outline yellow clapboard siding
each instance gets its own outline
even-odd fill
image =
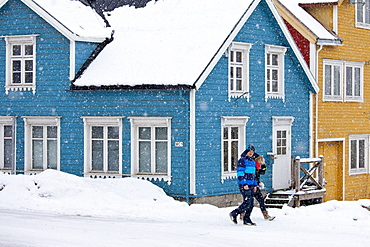
[[[325,102],[322,100],[323,94],[323,59],[331,59],[360,62],[370,61],[370,30],[355,27],[355,5],[349,4],[349,1],[344,1],[338,8],[338,35],[343,41],[343,46],[331,47],[323,47],[319,54],[318,82],[321,90],[318,95],[318,139],[333,138],[344,138],[344,155],[339,151],[337,155],[343,155],[344,161],[344,170],[342,178],[344,174],[344,200],[356,200],[364,198],[370,198],[370,174],[349,175],[349,135],[366,134],[370,134],[370,65],[364,65],[364,99],[362,103],[354,102]],[[305,9],[317,19],[322,22],[325,27],[331,30],[333,26],[332,18],[333,6],[318,6]],[[342,199],[339,195],[337,199]]]

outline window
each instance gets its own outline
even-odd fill
[[[354,102],[363,102],[363,63],[359,63],[346,61],[324,59],[324,91],[323,100],[326,101]]]
[[[350,143],[350,174],[355,175],[353,174],[358,174],[367,173],[369,160],[368,159],[369,146],[368,145],[369,141],[369,137],[370,135],[351,135],[350,137],[349,135]]]
[[[1,141],[0,150],[0,169],[5,170],[14,170],[16,165],[12,163],[16,160],[15,159],[14,155],[15,155],[14,149],[15,151],[15,135],[14,131],[15,127],[15,122],[13,117],[5,117],[0,116],[0,143]]]
[[[35,92],[35,64],[36,58],[36,36],[9,36],[5,37],[7,48],[6,79],[6,92],[8,93],[9,90],[31,90],[31,89]]]
[[[23,117],[25,124],[25,171],[42,171],[48,169],[54,169],[59,170],[59,144],[60,140],[59,135],[60,121],[60,117],[35,117]]]
[[[170,182],[171,176],[171,147],[170,143],[171,137],[171,118],[167,117],[130,117],[131,125],[132,160],[131,175],[135,177],[146,178],[164,179],[165,181]]]
[[[370,0],[358,0],[356,4],[356,13],[357,27],[368,28],[370,28]]]
[[[284,56],[287,49],[284,47],[275,46],[269,45],[265,45],[265,58],[266,62],[265,79],[265,99],[272,98],[280,98],[284,100],[285,95],[284,90]]]
[[[232,178],[236,178],[236,169],[237,165],[240,155],[244,150],[245,146],[245,132],[246,124],[248,120],[248,117],[221,117],[222,137],[222,179]]]
[[[83,117],[85,128],[85,175],[107,174],[122,174],[122,123],[122,117]]]
[[[229,97],[244,97],[249,98],[249,51],[252,44],[233,42],[230,48],[229,57]]]

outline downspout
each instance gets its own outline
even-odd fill
[[[15,146],[16,138],[16,118],[15,115],[12,119],[12,152],[13,150],[12,156],[12,160],[11,173],[13,176],[16,172],[16,144]]]
[[[185,200],[187,204],[190,204],[190,199],[189,201],[190,195],[190,165],[189,158],[190,160],[189,153],[189,140],[190,126],[190,122],[188,128],[186,128],[186,168],[187,166],[186,173],[186,180],[185,187],[186,185],[185,196]],[[190,114],[190,109],[188,100],[183,96],[182,90],[179,90],[179,96],[187,106],[187,109],[189,109],[189,116]],[[189,118],[190,120],[190,117]]]
[[[317,92],[315,99],[315,113],[316,117],[315,122],[315,157],[319,157],[318,150],[318,114],[318,94]],[[322,50],[323,46],[324,45],[320,45],[320,47],[317,51],[316,56],[316,80],[318,83],[318,78],[319,72],[318,74],[319,66],[319,52]]]

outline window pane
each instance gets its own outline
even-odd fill
[[[352,85],[353,85],[352,82],[352,76],[353,78],[352,71],[352,67],[346,67],[346,95],[348,96],[352,96],[352,90],[353,92]]]
[[[41,140],[33,140],[32,143],[32,169],[43,169],[43,141]]]
[[[92,129],[92,138],[101,139],[103,139],[104,128],[101,126],[93,126]]]
[[[21,83],[21,73],[13,73],[12,82],[13,83],[17,83],[17,84]]]
[[[334,90],[333,95],[338,96],[340,95],[340,66],[334,66]]]
[[[222,129],[224,130],[223,133],[223,137],[224,139],[228,139],[228,129],[229,128],[225,127]]]
[[[354,95],[357,96],[361,96],[361,69],[359,68],[355,68],[355,74],[354,78],[355,80],[354,91],[355,89]]]
[[[139,127],[139,139],[146,140],[150,140],[151,138],[151,128],[149,127]]]
[[[108,171],[119,171],[119,141],[108,141]]]
[[[329,65],[325,65],[325,95],[331,95],[331,83],[332,75],[331,66]]]
[[[104,158],[103,153],[103,141],[101,140],[93,140],[92,143],[92,170],[103,171],[103,162]]]
[[[48,140],[47,145],[47,163],[48,161],[47,167],[50,169],[57,169],[57,141],[55,140]]]
[[[359,152],[358,150],[359,154],[359,163],[358,168],[365,168],[365,141],[363,140],[359,140]]]
[[[242,52],[236,52],[236,62],[241,63],[242,63]]]
[[[32,126],[32,138],[43,138],[43,126]]]
[[[139,144],[139,172],[148,173],[152,172],[151,171],[151,147],[150,142],[146,141],[140,141]]]
[[[159,140],[167,140],[167,127],[156,127],[155,130],[156,134],[156,138],[154,139]]]
[[[25,71],[33,71],[33,61],[31,60],[25,60]]]
[[[271,60],[270,62],[271,58],[271,55],[269,54],[267,54],[267,65],[271,65]]]
[[[108,139],[119,139],[119,127],[108,127]]]
[[[238,161],[238,141],[232,141],[231,144],[231,171],[236,171],[236,169]]]
[[[278,66],[278,55],[276,54],[272,54],[272,65],[277,66]]]
[[[12,140],[10,139],[5,139],[4,142],[4,167],[7,168],[11,168],[12,166]]]
[[[28,56],[32,56],[33,54],[33,45],[25,45],[25,55]]]
[[[8,125],[5,125],[4,128],[4,137],[12,137],[12,126]]]
[[[50,138],[57,138],[57,126],[47,126],[47,137]]]
[[[236,78],[242,78],[242,68],[240,67],[236,67]]]
[[[168,161],[167,152],[168,148],[167,147],[167,142],[156,142],[156,172],[159,173],[167,173],[167,165]]]
[[[13,45],[12,50],[12,55],[15,56],[20,56],[21,54],[21,46],[19,45]]]
[[[236,90],[241,91],[242,91],[242,80],[236,80],[237,85],[236,86]]]
[[[238,139],[238,132],[239,128],[237,127],[232,127],[231,130],[231,138],[234,139]]]
[[[228,171],[228,141],[225,141],[223,142],[224,146],[223,144],[224,152],[223,152],[224,154],[224,171]]]
[[[356,169],[357,167],[357,141],[355,140],[351,140],[351,169]]]
[[[14,72],[22,71],[21,70],[21,61],[19,60],[13,60],[12,63],[13,66],[12,67]]]
[[[230,51],[230,62],[234,62],[234,51]]]

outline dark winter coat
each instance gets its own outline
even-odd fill
[[[247,156],[247,152],[245,150],[241,155],[241,157],[238,162],[237,171],[238,184],[243,185],[257,185],[256,176],[255,178],[256,170],[256,164],[253,157],[251,157]]]

